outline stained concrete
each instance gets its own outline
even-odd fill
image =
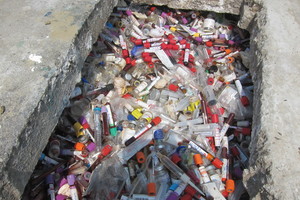
[[[111,11],[116,4],[118,0],[70,0],[60,1],[56,0],[48,1],[44,0],[40,1],[27,0],[23,1],[13,0],[0,0],[0,15],[0,56],[0,83],[0,106],[5,106],[5,112],[0,114],[0,128],[1,136],[0,145],[2,149],[0,153],[0,199],[19,199],[28,180],[37,162],[41,152],[46,145],[49,137],[54,128],[63,109],[67,104],[69,95],[73,89],[75,84],[80,80],[83,63]]]
[[[299,132],[300,128],[300,108],[299,104],[300,98],[300,81],[299,77],[300,71],[300,53],[298,45],[300,41],[299,30],[300,32],[300,2],[297,0],[279,1],[269,0],[265,0],[259,3],[262,7],[261,11],[257,13],[251,33],[251,39],[252,59],[250,65],[254,80],[255,91],[255,95],[252,138],[251,147],[250,169],[244,172],[244,182],[252,199],[276,199],[280,200],[287,199],[299,199],[300,193],[300,171],[298,164],[300,161],[300,136]]]

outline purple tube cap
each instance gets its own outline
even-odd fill
[[[168,25],[164,25],[164,28],[169,29],[171,27]]]
[[[129,16],[133,15],[131,14],[133,13],[129,10],[126,10],[126,14]]]
[[[166,200],[178,200],[179,198],[177,197],[179,197],[177,193],[176,192],[172,192],[167,198]]]
[[[59,194],[59,195],[56,196],[56,200],[63,200],[67,199],[67,196]]]
[[[196,37],[195,40],[199,42],[202,42],[203,41],[201,37]]]
[[[96,148],[96,144],[92,142],[90,143],[86,146],[86,149],[90,152],[94,151]]]
[[[57,168],[55,172],[61,174],[64,170],[64,168],[62,167],[58,167],[60,168]]]
[[[82,116],[82,117],[79,118],[80,125],[81,123],[82,125],[87,123],[87,122],[86,118]]]
[[[71,174],[67,176],[67,180],[69,185],[74,185],[75,184],[75,180],[76,178],[74,174]]]
[[[231,45],[235,44],[235,42],[231,40],[228,40],[228,44]]]
[[[241,179],[243,178],[243,172],[240,167],[236,167],[235,169],[234,167],[233,174],[236,178]]]
[[[219,34],[219,39],[225,39],[225,34]]]
[[[69,182],[66,180],[68,179],[64,178],[62,179],[61,180],[59,186],[60,187],[61,187]]]
[[[166,16],[167,18],[167,13],[163,12],[162,12],[161,16],[165,18]]]
[[[183,24],[187,24],[188,22],[188,21],[184,16],[182,19]]]
[[[107,109],[106,106],[102,106],[101,109],[101,113],[107,113]]]
[[[53,174],[49,174],[46,178],[46,184],[54,184],[54,178]]]
[[[191,27],[190,30],[196,32],[198,32],[198,30],[194,28]]]

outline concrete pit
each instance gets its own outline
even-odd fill
[[[91,48],[117,1],[86,1],[75,2],[41,2],[25,1],[27,2],[7,1],[2,2],[0,18],[2,19],[0,36],[3,48],[0,50],[2,55],[0,68],[3,82],[0,88],[1,95],[0,99],[1,105],[0,126],[2,134],[1,141],[2,147],[0,164],[1,170],[1,199],[19,199],[42,152],[57,122],[76,83],[80,80],[84,59],[90,53]],[[299,170],[295,165],[300,159],[298,142],[300,138],[296,132],[299,128],[298,122],[300,118],[297,103],[299,99],[299,93],[295,87],[300,84],[297,76],[300,71],[298,65],[300,58],[297,46],[299,39],[297,33],[299,29],[299,3],[295,0],[280,2],[268,0],[264,1],[234,1],[230,0],[208,1],[192,0],[194,1],[150,0],[137,2],[150,4],[163,5],[173,8],[213,11],[240,15],[239,26],[251,32],[250,46],[251,51],[245,57],[251,58],[245,63],[250,69],[254,83],[254,111],[250,149],[251,156],[248,170],[244,170],[244,182],[251,199],[297,199],[299,193],[299,179],[294,177],[300,174]]]

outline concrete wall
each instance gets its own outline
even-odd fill
[[[106,19],[118,0],[43,1],[32,1],[2,0],[0,10],[0,42],[1,46],[0,69],[1,76],[0,97],[0,106],[5,106],[5,111],[0,113],[1,148],[0,159],[0,199],[19,199],[21,194],[54,127],[76,82],[79,81],[82,64]],[[255,105],[251,149],[250,169],[245,171],[244,176],[246,185],[250,195],[253,199],[298,199],[299,191],[296,187],[300,184],[298,163],[300,159],[298,125],[300,120],[299,109],[299,81],[298,77],[300,59],[297,45],[299,41],[298,33],[300,29],[299,2],[295,0],[281,1],[267,0],[263,1],[251,0],[160,0],[132,0],[141,3],[164,5],[174,8],[187,8],[223,12],[241,15],[240,27],[249,29],[251,33],[251,46],[250,59],[248,63],[255,82]]]
[[[0,8],[0,45],[0,75],[0,104],[5,107],[5,112],[0,114],[0,128],[1,136],[0,145],[2,149],[0,153],[0,199],[19,199],[29,179],[41,153],[48,141],[49,137],[57,123],[72,90],[81,77],[81,70],[84,61],[113,8],[117,4],[117,0],[93,0],[37,1],[27,0],[23,1],[13,0],[2,0]]]

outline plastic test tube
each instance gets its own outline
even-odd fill
[[[103,134],[106,136],[110,135],[109,134],[108,125],[108,121],[107,116],[108,118],[107,111],[107,110],[105,106],[102,106],[101,109],[101,113],[103,121],[102,125],[103,127]]]
[[[53,173],[49,174],[46,178],[46,184],[50,185],[49,186],[48,193],[50,196],[50,200],[55,200],[55,195],[54,184],[54,180]]]
[[[101,150],[102,142],[102,129],[100,121],[100,115],[101,109],[99,107],[95,107],[97,108],[94,108],[94,117],[95,133],[96,147],[97,151],[100,151]]]
[[[197,151],[203,156],[204,156],[217,168],[221,168],[223,164],[223,162],[206,151],[196,144],[195,142],[191,141],[190,140],[189,145]]]
[[[69,175],[68,174],[67,179],[68,183],[70,187],[71,199],[74,200],[79,200],[78,194],[77,191],[75,184],[75,175],[73,174]]]
[[[233,120],[235,116],[235,115],[234,113],[230,113],[229,117],[228,117],[224,123],[224,124],[220,132],[220,139],[222,143],[222,140],[226,133],[230,125],[230,124]]]
[[[108,103],[107,102],[105,106],[107,110],[108,120],[110,130],[110,134],[113,136],[116,136],[117,134],[117,129],[114,121],[112,112],[111,107],[112,106]]]
[[[180,195],[181,195],[187,186],[188,184],[184,182],[183,182],[174,190],[176,191],[171,192],[171,193],[167,198],[166,200],[178,200]]]
[[[200,154],[196,154],[193,156],[194,162],[198,168],[200,172],[202,179],[204,183],[207,183],[211,181],[203,164],[203,162],[202,158]]]
[[[189,184],[190,185],[200,193],[201,195],[206,196],[203,191],[200,190],[191,180],[179,167],[175,164],[166,156],[161,154],[162,153],[157,153],[157,155],[164,166],[170,170],[173,174],[179,178],[185,183]]]
[[[159,117],[154,117],[156,118],[152,119],[151,123],[150,123],[143,128],[139,131],[133,136],[125,142],[126,147],[127,146],[134,142],[134,141],[140,137],[149,130],[153,127],[157,125],[161,122],[161,118]]]

